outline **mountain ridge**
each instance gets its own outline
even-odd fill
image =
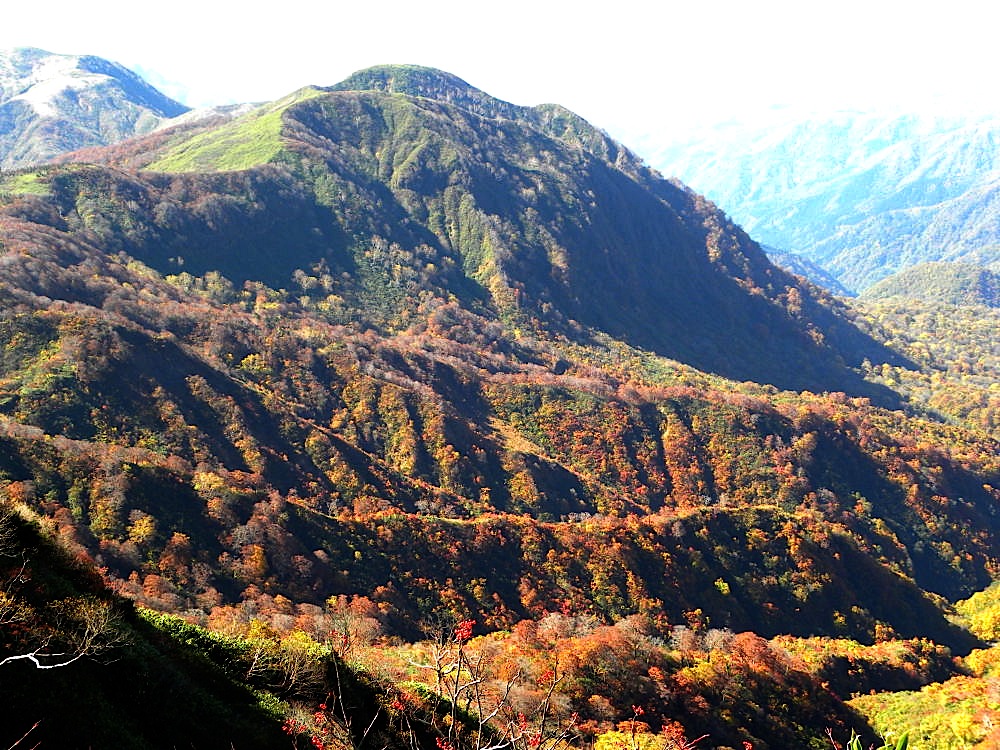
[[[153,129],[164,121],[189,111],[187,107],[165,96],[127,68],[95,56],[59,55],[33,48],[16,48],[0,51],[0,167],[9,168],[44,162],[60,154],[83,147],[110,144]]]
[[[979,265],[938,261],[919,264],[884,279],[865,290],[862,297],[866,299],[882,299],[896,295],[912,297],[928,302],[940,302],[956,305],[983,305],[994,308],[1000,307],[1000,275]]]
[[[863,340],[831,299],[771,266],[758,246],[707,202],[688,189],[668,181],[581,119],[556,107],[518,108],[492,100],[455,78],[421,67],[414,90],[448,90],[445,99],[471,95],[475,108],[398,92],[336,90],[323,95],[318,88],[264,107],[217,130],[173,140],[162,157],[146,158],[149,168],[168,167],[182,172],[270,163],[272,168],[311,173],[306,183],[337,183],[347,194],[395,217],[392,226],[374,226],[355,210],[350,216],[334,204],[341,235],[398,245],[408,253],[421,246],[447,263],[434,263],[438,276],[446,268],[460,298],[475,284],[504,315],[531,316],[547,325],[564,326],[573,321],[619,336],[630,330],[631,342],[742,379],[823,389],[821,371],[832,372],[832,349],[849,362],[848,347],[874,359],[894,356]],[[817,326],[788,312],[786,294],[824,322]],[[348,267],[357,262],[343,253],[369,252],[352,240],[332,252]],[[738,331],[751,318],[772,333],[763,338]],[[527,122],[478,114],[484,107],[491,112],[527,113]],[[378,89],[396,68],[375,68],[372,85]],[[842,388],[873,392],[842,371]],[[237,151],[227,150],[224,133],[236,133]],[[242,143],[253,143],[255,150],[242,162]],[[633,299],[629,313],[620,312],[622,300]],[[572,289],[588,289],[591,300],[580,298]],[[759,356],[760,346],[772,347],[773,356]],[[627,221],[628,212],[642,214],[640,222]]]
[[[621,144],[616,142],[605,132],[559,104],[548,103],[531,106],[517,105],[495,98],[451,73],[430,67],[414,65],[378,65],[355,72],[345,80],[326,89],[330,91],[385,91],[452,103],[487,118],[502,118],[529,121],[541,131],[567,142],[575,142],[600,157],[619,166],[626,160],[633,169],[642,166],[638,157]]]
[[[792,111],[763,124],[735,124],[710,128],[661,150],[652,160],[666,172],[674,173],[711,196],[762,242],[785,251],[804,254],[856,292],[892,273],[923,261],[972,259],[983,247],[994,246],[998,232],[995,194],[1000,165],[996,158],[1000,127],[995,118],[920,117],[915,115],[886,116],[861,112],[822,116],[798,116]]]

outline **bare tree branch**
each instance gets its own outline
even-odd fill
[[[40,724],[41,720],[35,721],[35,723],[24,735],[10,746],[7,750],[13,750],[19,746]],[[38,743],[31,749],[34,750],[39,747],[40,743]]]
[[[50,609],[55,612],[54,634],[67,645],[65,649],[50,652],[48,648],[54,639],[51,635],[41,644],[27,652],[8,656],[0,660],[0,667],[22,660],[29,661],[38,669],[54,669],[68,666],[86,656],[95,656],[122,644],[127,640],[118,627],[119,620],[113,609],[111,603],[94,598],[61,600],[50,605]]]

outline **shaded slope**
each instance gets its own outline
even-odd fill
[[[552,105],[526,109],[493,100],[456,78],[423,68],[379,68],[357,74],[337,88],[365,87],[397,93],[393,105],[415,137],[434,138],[458,148],[456,162],[420,158],[420,152],[404,149],[412,140],[377,116],[364,126],[376,134],[367,145],[372,154],[402,153],[409,172],[388,177],[396,192],[415,202],[411,214],[431,216],[445,214],[438,222],[447,227],[473,226],[470,238],[453,229],[444,238],[483,274],[483,257],[497,266],[487,287],[507,287],[509,295],[524,295],[518,303],[536,316],[543,307],[632,343],[730,377],[777,383],[782,386],[822,388],[822,379],[837,369],[836,356],[857,364],[859,356],[887,357],[830,309],[830,303],[768,264],[759,248],[712,206],[684,188],[663,180],[626,150],[577,117]],[[342,121],[331,98],[325,112],[330,124],[309,120],[308,127],[335,142]],[[444,197],[456,182],[463,188],[463,215],[455,217]],[[457,117],[441,101],[455,103],[480,117]],[[510,186],[497,201],[496,182]],[[816,346],[816,334],[821,331],[830,338]],[[421,98],[403,104],[401,93]],[[416,178],[415,162],[423,183],[408,184]],[[851,379],[842,371],[846,389]]]
[[[74,560],[30,523],[26,523],[5,502],[0,507],[0,573],[4,586],[4,621],[0,627],[0,658],[42,647],[49,638],[49,649],[72,648],[77,615],[106,606],[114,614],[98,641],[105,648],[59,669],[37,669],[25,660],[4,664],[0,681],[0,740],[13,747],[25,732],[32,746],[83,746],[133,748],[167,748],[193,744],[209,746],[273,747],[281,742],[280,719],[260,706],[260,697],[191,645],[154,628],[137,614],[133,605],[106,590],[91,565]],[[12,603],[19,610],[12,622],[8,617]]]
[[[216,222],[209,257],[195,244],[182,255],[196,269],[219,269],[237,281],[255,278],[273,287],[286,287],[292,269],[307,271],[324,262],[334,271],[332,291],[383,324],[395,325],[419,293],[457,297],[465,305],[540,330],[578,337],[580,325],[728,377],[815,390],[842,390],[890,399],[864,384],[844,365],[899,360],[855,329],[844,311],[823,294],[770,265],[758,246],[706,201],[644,167],[633,155],[575,116],[553,105],[524,109],[495,100],[454,78],[430,69],[390,68],[359,75],[342,86],[368,85],[383,91],[309,92],[189,139],[170,139],[147,161],[152,168],[219,170],[268,163],[272,169],[252,178],[175,178],[221,195],[211,206],[232,209],[234,222]],[[245,191],[226,196],[248,180],[257,181],[260,196],[282,192],[281,183],[312,191],[317,208],[301,195],[288,205],[303,207],[288,227],[303,240],[269,238],[244,220]],[[151,229],[128,250],[163,272],[173,270],[162,261],[187,240],[165,236],[162,216],[139,213],[129,218]],[[250,230],[238,243],[282,259],[282,265],[229,260],[233,235],[224,236],[229,225]],[[243,147],[250,134],[266,130],[268,146],[247,152]],[[147,176],[138,179],[163,187],[166,178]],[[280,116],[280,149],[273,137]],[[387,73],[403,71],[402,84]]]

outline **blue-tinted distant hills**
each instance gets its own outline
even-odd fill
[[[927,116],[884,116],[856,113],[804,117],[782,113],[766,123],[732,122],[700,130],[696,136],[679,138],[666,147],[647,149],[653,165],[710,197],[759,242],[801,255],[822,267],[850,290],[859,292],[883,278],[920,263],[932,261],[969,262],[984,265],[998,262],[997,243],[1000,229],[1000,119]]]

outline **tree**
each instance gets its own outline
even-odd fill
[[[51,602],[40,612],[19,594],[19,588],[30,579],[29,558],[17,539],[17,513],[8,505],[0,505],[0,557],[12,557],[18,560],[0,588],[0,635],[12,636],[11,629],[15,626],[29,635],[3,639],[17,643],[22,640],[35,641],[29,648],[0,658],[0,668],[19,662],[26,662],[41,670],[67,667],[82,658],[99,654],[125,642],[125,636],[119,628],[119,619],[111,603],[93,596],[77,596]],[[19,747],[40,725],[39,719],[7,750]]]
[[[14,558],[17,562],[10,568],[0,589],[0,628],[9,631],[12,626],[18,625],[18,636],[10,639],[15,643],[31,643],[20,651],[0,658],[0,667],[23,661],[33,664],[37,669],[53,669],[67,666],[86,656],[94,656],[124,643],[127,639],[119,626],[119,618],[111,601],[92,595],[77,595],[39,605],[29,601],[20,594],[20,588],[30,579],[29,557],[19,539],[18,512],[8,504],[0,506],[0,557]]]
[[[67,666],[86,656],[94,656],[124,643],[126,638],[118,628],[119,620],[110,602],[91,597],[76,597],[51,603],[48,608],[53,615],[53,623],[33,648],[24,652],[7,656],[0,660],[0,667],[25,659],[39,669],[53,669]],[[24,616],[22,608],[15,616]]]
[[[457,750],[462,747],[477,750],[555,750],[569,745],[576,732],[577,714],[561,715],[554,700],[555,691],[562,679],[555,667],[546,671],[540,678],[540,692],[532,695],[516,695],[522,681],[522,669],[515,663],[499,655],[492,642],[483,640],[474,647],[470,646],[475,620],[462,620],[450,627],[438,630],[430,648],[428,660],[421,662],[410,661],[411,665],[431,673],[434,685],[428,700],[429,720],[438,734],[437,745],[439,750]]]

